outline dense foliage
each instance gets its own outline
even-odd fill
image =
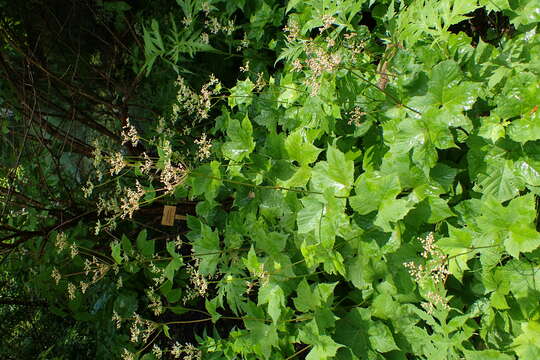
[[[4,204],[0,221],[0,309],[1,323],[0,358],[23,358],[41,352],[40,358],[209,359],[540,359],[540,239],[537,204],[540,193],[540,78],[540,4],[535,0],[289,0],[162,0],[145,2],[105,1],[72,3],[36,1],[45,10],[32,12],[29,5],[3,2],[0,95],[2,118],[0,196]],[[174,206],[173,227],[162,224],[165,206]]]

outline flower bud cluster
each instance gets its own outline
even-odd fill
[[[197,259],[194,266],[189,263],[186,267],[187,272],[190,276],[190,282],[192,286],[188,288],[187,292],[183,299],[183,303],[185,304],[189,301],[198,297],[203,297],[206,295],[208,288],[208,282],[205,276],[202,275],[198,270],[199,264],[199,260]]]
[[[430,279],[436,284],[444,284],[447,278],[450,273],[447,267],[447,257],[438,247],[434,242],[434,236],[432,232],[424,238],[419,238],[423,246],[423,250],[421,254],[424,259],[426,259],[425,264],[418,264],[414,262],[407,262],[403,264],[408,270],[410,274],[417,283]]]
[[[139,142],[140,138],[136,129],[129,121],[129,117],[127,120],[126,118],[126,124],[123,128],[121,135],[123,142],[122,140],[122,145],[123,145],[130,142],[133,147],[137,146],[138,142]]]
[[[434,287],[444,292],[444,285],[450,273],[447,267],[447,257],[436,245],[433,232],[431,232],[424,238],[417,238],[422,243],[423,249],[421,255],[425,260],[423,264],[419,264],[411,261],[403,264],[408,270],[411,276],[421,289],[429,289]],[[427,290],[425,297],[428,302],[421,304],[430,315],[437,307],[445,309],[449,309],[447,303],[447,299],[438,292]]]
[[[175,359],[192,360],[200,360],[202,357],[202,352],[194,346],[192,344],[188,343],[182,345],[177,342],[173,345],[171,350],[171,354]]]

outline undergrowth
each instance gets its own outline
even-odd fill
[[[29,250],[45,252],[30,286],[45,289],[53,312],[100,325],[101,358],[268,359],[540,359],[540,260],[537,203],[540,192],[540,120],[538,116],[540,62],[540,3],[526,0],[302,1],[214,1],[178,0],[169,18],[142,20],[140,30],[145,51],[130,58],[136,73],[161,89],[144,91],[168,91],[157,101],[161,116],[152,123],[126,120],[121,131],[122,141],[138,151],[128,153],[119,145],[96,138],[93,147],[93,169],[82,192],[98,213],[96,221],[64,231],[50,231],[48,243]],[[177,206],[173,227],[138,220],[137,216],[152,207],[159,223],[163,205]]]

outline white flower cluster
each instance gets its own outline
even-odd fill
[[[194,346],[192,344],[188,343],[182,345],[177,342],[173,346],[171,350],[171,355],[176,359],[181,358],[181,356],[183,360],[200,360],[202,357],[202,352]]]
[[[442,292],[447,278],[450,274],[447,267],[447,257],[438,247],[435,243],[434,235],[431,231],[425,238],[419,238],[423,246],[422,256],[425,260],[425,264],[418,264],[414,262],[407,262],[403,264],[408,270],[411,276],[420,288],[425,288],[429,289],[428,285],[431,283]],[[425,297],[428,301],[421,304],[430,315],[438,307],[445,309],[449,309],[446,298],[441,295],[441,293],[428,290]]]

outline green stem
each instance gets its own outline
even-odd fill
[[[302,193],[321,195],[324,193],[321,192],[289,188],[280,186],[268,185],[259,185],[248,183],[232,180],[225,179],[217,177],[200,174],[194,173],[190,173],[196,176],[206,177],[207,178],[220,181],[239,185],[256,188],[262,189],[266,189],[281,190]],[[335,194],[334,198],[349,198],[349,196],[336,196]]]
[[[353,69],[345,67],[348,70],[354,75],[362,80],[371,86],[375,88],[381,92],[386,96],[392,100],[395,104],[401,107],[403,107],[419,115],[422,113],[404,104],[397,98],[396,97],[385,90],[380,88],[374,83],[367,79],[361,75],[357,74]]]

